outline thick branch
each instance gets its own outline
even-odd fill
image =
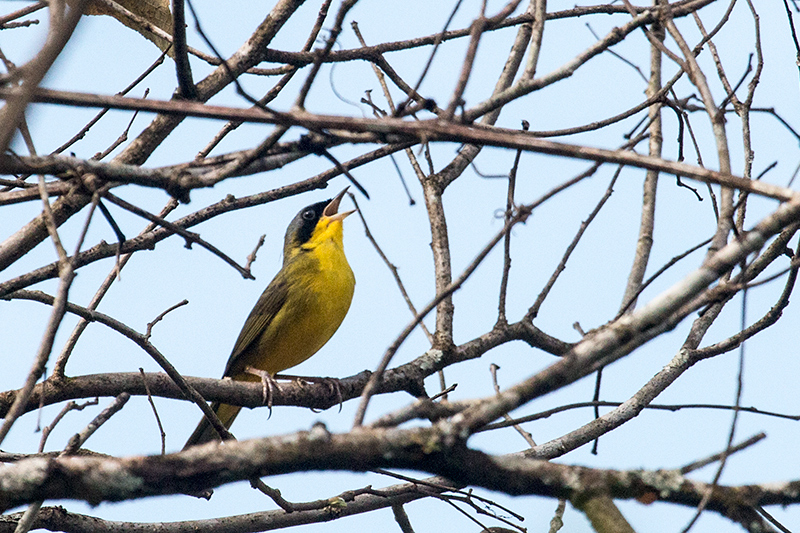
[[[157,495],[184,493],[241,480],[301,471],[347,470],[360,472],[382,467],[409,468],[440,474],[457,483],[483,487],[512,494],[534,494],[552,497],[604,494],[621,499],[648,497],[695,507],[708,489],[713,491],[708,508],[729,514],[756,505],[791,504],[800,501],[800,481],[765,486],[715,487],[687,479],[675,471],[614,471],[564,465],[512,456],[495,457],[466,448],[460,441],[452,442],[435,428],[357,430],[348,434],[331,434],[320,424],[310,431],[276,437],[198,446],[177,454],[126,458],[77,457],[26,459],[5,467],[0,473],[0,508],[6,509],[40,499],[80,499],[95,504],[105,501],[119,501]]]

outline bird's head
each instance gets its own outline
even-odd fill
[[[326,201],[316,203],[303,208],[293,219],[286,231],[284,249],[284,260],[290,258],[303,249],[312,249],[327,240],[332,240],[341,246],[342,242],[342,221],[356,210],[338,212],[340,203],[347,191],[347,187],[335,197]]]

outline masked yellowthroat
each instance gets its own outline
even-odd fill
[[[354,291],[355,279],[343,250],[343,220],[355,211],[338,213],[339,205],[347,188],[332,199],[305,207],[294,217],[285,234],[282,267],[261,295],[247,318],[230,355],[223,376],[242,381],[260,381],[259,377],[247,371],[249,366],[272,375],[297,365],[314,355],[333,335],[340,325],[349,309]],[[219,438],[210,423],[203,417],[184,447],[211,441]],[[215,402],[212,407],[222,423],[229,429],[242,407]]]

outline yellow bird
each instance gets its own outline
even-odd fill
[[[349,309],[356,281],[343,251],[343,220],[355,211],[338,213],[339,205],[347,190],[346,188],[333,199],[313,204],[301,210],[290,223],[285,234],[282,267],[261,295],[244,324],[231,353],[223,376],[240,381],[257,381],[261,379],[246,369],[251,367],[272,375],[302,363],[316,352],[333,336]],[[203,418],[183,448],[219,439],[218,435],[209,422]],[[226,428],[230,427],[242,407],[214,402],[212,408]]]

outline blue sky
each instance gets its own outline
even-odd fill
[[[242,263],[262,233],[267,237],[252,271],[258,280],[249,282],[202,248],[184,249],[182,239],[168,239],[151,252],[137,252],[99,309],[141,331],[156,315],[184,298],[190,301],[155,327],[152,341],[184,375],[218,377],[245,316],[278,267],[284,228],[301,207],[334,195],[347,183],[339,177],[327,189],[218,217],[193,229]],[[574,322],[587,331],[611,321],[619,307],[636,243],[644,171],[626,167],[617,180],[613,194],[580,243],[536,321],[537,327],[568,342],[580,340]],[[345,247],[358,283],[351,311],[334,338],[315,356],[291,372],[303,375],[345,377],[376,366],[386,348],[412,318],[390,274],[369,243],[356,216],[345,223]],[[557,461],[614,469],[674,468],[724,449],[732,413],[718,410],[684,410],[676,412],[648,411],[601,439],[598,456],[584,446]],[[417,204],[412,207],[388,158],[353,171],[372,197],[358,202],[377,240],[397,267],[417,308],[434,297],[429,227],[420,188],[404,154],[395,155]],[[572,77],[507,106],[497,125],[514,128],[527,119],[533,131],[574,126],[611,116],[644,100],[645,82],[632,67],[606,53],[579,69]],[[606,164],[593,177],[548,201],[513,232],[508,319],[518,320],[535,299],[582,222],[606,190],[615,169]],[[58,89],[112,94],[124,87],[160,55],[154,46],[108,17],[86,17],[42,85]],[[797,311],[791,306],[777,325],[746,344],[743,405],[790,414],[798,414]],[[454,273],[458,274],[503,225],[497,214],[505,205],[506,180],[482,178],[470,168],[445,194]],[[274,508],[272,503],[240,482],[220,489],[209,503],[180,495],[95,507],[67,501],[68,509],[112,520],[171,521],[239,514]],[[648,274],[712,234],[716,224],[705,184],[695,184],[703,201],[664,174],[659,181],[654,246]],[[742,413],[736,441],[764,430],[769,438],[730,460],[721,483],[761,483],[797,479],[800,463],[793,451],[799,434],[795,422]],[[765,66],[754,106],[773,109],[794,128],[799,126],[795,53],[782,8],[759,6]],[[368,44],[439,32],[452,7],[447,3],[362,1],[352,12],[336,47],[358,47],[348,21],[357,20]],[[508,386],[553,363],[553,357],[516,341],[446,371],[447,382],[460,384],[451,399],[470,399],[493,394],[489,364],[498,364],[501,387]],[[37,349],[50,309],[31,302],[2,302],[0,330],[6,356],[0,389],[19,388]],[[382,104],[380,88],[367,62],[325,66],[309,97],[309,112],[371,117],[369,108],[357,103],[367,89]],[[693,317],[605,370],[602,399],[624,402],[675,356],[690,326]],[[490,329],[495,321],[503,253],[495,249],[455,297],[455,341],[460,344]],[[160,369],[131,342],[99,325],[91,325],[70,359],[68,375]],[[666,404],[732,404],[740,355],[734,352],[697,364],[655,401]],[[86,444],[88,449],[118,455],[159,453],[159,436],[146,398],[136,397]],[[318,414],[298,408],[276,408],[268,421],[265,409],[245,410],[232,428],[238,439],[295,432],[322,420],[332,432],[349,430],[357,402],[350,403]],[[547,22],[538,73],[550,72],[595,42],[587,24],[600,36],[628,20],[628,15],[602,16]],[[276,172],[228,180],[211,189],[197,191],[170,216],[173,220],[232,194],[240,197],[301,180],[331,167],[325,158],[308,158]],[[753,113],[754,175],[779,161],[763,180],[786,186],[799,161],[797,139],[770,114]],[[233,53],[267,13],[263,2],[241,1],[233,8],[197,1],[204,30],[223,54]],[[389,486],[395,481],[374,474],[306,473],[268,479],[291,501],[308,501],[366,485]],[[529,153],[522,155],[516,199],[527,203],[589,167],[586,162]],[[27,116],[39,153],[50,152],[88,121],[96,111],[34,105]],[[507,28],[484,37],[465,97],[467,108],[489,96],[516,30]],[[739,80],[753,48],[753,25],[746,3],[740,2],[715,41],[730,79]],[[152,167],[190,161],[223,124],[188,118],[146,162]],[[445,106],[461,69],[465,40],[443,44],[420,91]],[[693,511],[664,504],[618,503],[637,531],[680,532]],[[416,531],[459,531],[476,525],[441,502],[421,500],[406,507]],[[170,451],[178,451],[201,415],[190,403],[156,399]],[[109,145],[131,120],[129,112],[113,111],[70,150],[85,159]],[[38,27],[0,31],[0,49],[20,65],[39,48],[47,25],[43,13]],[[532,531],[546,529],[557,502],[535,497],[514,498],[478,490],[528,518],[523,525]],[[525,425],[539,443],[591,421],[591,411],[583,408]],[[589,377],[523,407],[514,416],[591,399],[595,380]],[[305,527],[304,532],[397,527],[388,510]],[[278,49],[296,49],[304,40],[319,3],[309,1],[272,44]],[[113,265],[108,259],[80,270],[70,300],[84,306]],[[36,413],[30,413],[15,425],[2,450],[33,453],[39,440]],[[615,149],[642,114],[604,130],[559,140]],[[527,447],[512,429],[476,435],[469,445],[494,453],[510,453]],[[130,94],[168,100],[176,84],[169,60]],[[752,323],[771,307],[782,288],[783,278],[748,292],[746,323]],[[100,398],[100,407],[70,414],[49,439],[47,450],[57,450],[111,399]],[[643,304],[702,264],[704,250],[687,257],[643,293]],[[42,206],[33,202],[0,209],[0,241],[38,213]],[[212,155],[254,146],[268,134],[265,126],[247,124],[225,139]],[[702,345],[723,339],[738,331],[742,311],[741,296],[727,307]],[[416,80],[429,53],[428,48],[386,56],[405,80]],[[53,247],[46,241],[3,273],[3,281],[55,260]],[[122,186],[114,194],[156,213],[169,198],[161,191]],[[482,174],[507,174],[515,153],[486,147],[475,162]],[[640,31],[613,49],[647,73],[649,49]],[[706,167],[718,168],[706,115],[690,115]],[[743,174],[741,121],[729,114],[727,127],[735,175]],[[412,397],[401,393],[374,398],[368,420],[408,403]],[[418,329],[402,346],[393,364],[408,362],[429,348]],[[677,158],[675,114],[664,113],[665,159]],[[693,532],[734,531],[738,526],[706,512]],[[112,212],[128,238],[138,233],[147,222],[113,207]],[[775,208],[775,201],[753,198],[748,209],[748,228]],[[116,237],[99,217],[90,227],[86,246]],[[450,162],[458,146],[444,143],[433,147],[432,157],[437,170]],[[478,12],[479,2],[468,1],[460,9],[451,27],[466,27]],[[700,58],[718,102],[724,94],[707,51]],[[71,251],[84,218],[80,214],[59,230]],[[769,509],[790,530],[800,527],[799,510]],[[569,509],[564,530],[591,531],[583,515]],[[242,85],[252,94],[261,95],[275,79],[245,78]],[[727,7],[718,3],[700,12],[707,29],[713,26]],[[273,107],[288,109],[304,76],[298,76]],[[229,88],[210,101],[218,105],[248,106]],[[677,22],[692,46],[700,37],[691,19]],[[336,158],[346,160],[374,146],[335,148]],[[56,355],[76,320],[68,316],[56,337]],[[697,92],[684,78],[675,89],[681,99]],[[131,139],[153,118],[143,113],[135,119]],[[189,21],[189,45],[206,50]],[[705,482],[714,477],[713,466],[690,475]],[[46,425],[62,406],[49,406],[40,413]],[[195,80],[212,69],[193,60]],[[550,1],[548,11],[572,8],[572,4]],[[675,65],[664,59],[664,80],[675,72]],[[33,287],[52,293],[57,285],[51,281]],[[15,2],[0,6],[5,13],[27,4]],[[687,145],[686,162],[695,164],[698,156]],[[433,377],[426,384],[430,393],[437,389]],[[18,138],[13,149],[25,152]],[[490,13],[502,4],[490,1]]]

